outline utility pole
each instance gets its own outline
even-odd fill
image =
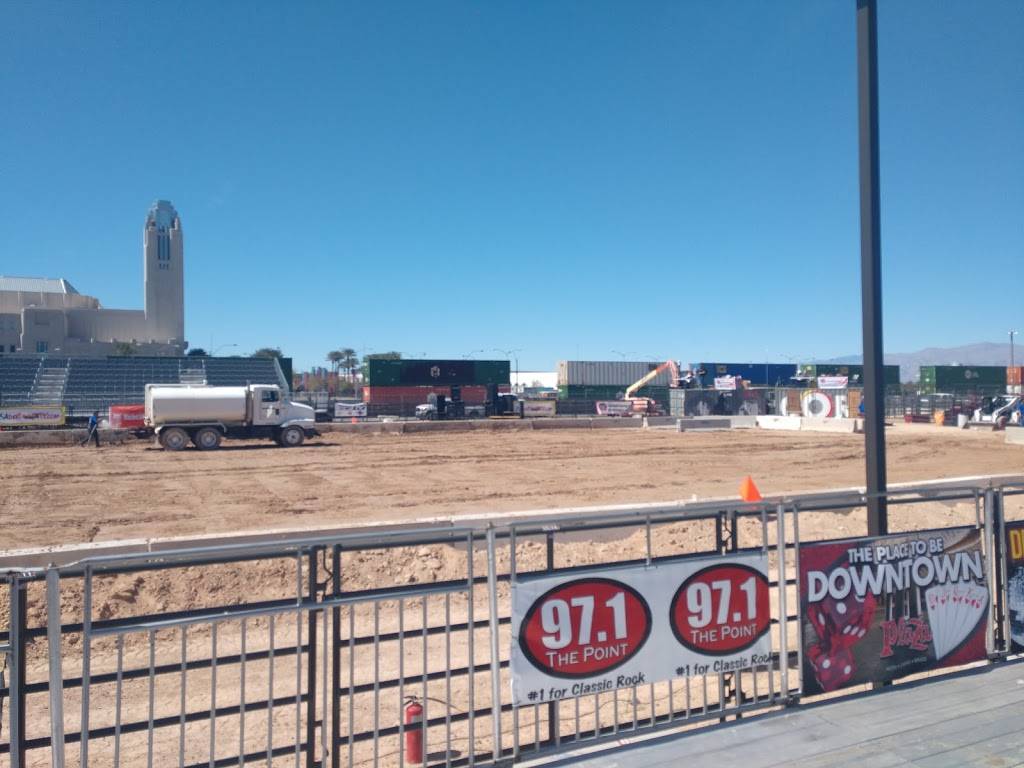
[[[884,431],[885,401],[881,275],[878,94],[877,33],[877,0],[856,0],[858,95],[860,217],[862,304],[862,328],[864,365],[866,482],[867,488],[867,526],[869,535],[883,535],[888,532],[886,499],[883,495],[887,489],[885,439]]]

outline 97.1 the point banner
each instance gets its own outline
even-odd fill
[[[800,588],[804,669],[803,691],[808,694],[826,692],[853,685],[886,681],[932,669],[965,664],[986,657],[986,636],[990,601],[979,530],[965,527],[804,545],[800,550]]]
[[[511,675],[514,701],[517,705],[534,704],[674,678],[739,670],[770,663],[770,606],[767,556],[759,553],[664,562],[649,566],[611,567],[567,575],[527,577],[513,582]]]

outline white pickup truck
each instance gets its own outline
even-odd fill
[[[315,413],[312,407],[286,400],[278,385],[251,384],[244,386],[200,386],[169,384],[147,384],[145,392],[145,425],[153,430],[163,449],[174,451],[182,450],[191,442],[200,450],[218,449],[223,438],[270,438],[283,447],[300,446],[307,437],[319,435],[315,427]]]

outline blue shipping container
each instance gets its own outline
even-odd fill
[[[703,387],[713,387],[715,378],[723,376],[738,376],[754,387],[772,386],[793,386],[791,379],[796,374],[796,364],[746,363],[717,363],[703,362],[691,365],[696,370],[704,369],[706,373],[702,380]]]

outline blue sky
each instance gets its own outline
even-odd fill
[[[7,3],[0,6],[0,99],[0,273],[62,276],[114,308],[142,304],[141,233],[148,204],[158,196],[175,202],[185,229],[187,335],[194,345],[230,352],[279,345],[302,366],[320,363],[328,349],[346,345],[361,351],[399,350],[408,355],[501,357],[494,348],[520,349],[521,367],[551,369],[557,359],[636,357],[731,360],[829,357],[860,351],[854,0],[710,2],[410,2]],[[1004,339],[1008,327],[1024,328],[1024,2],[954,3],[882,0],[880,14],[882,206],[886,348],[891,351]]]

